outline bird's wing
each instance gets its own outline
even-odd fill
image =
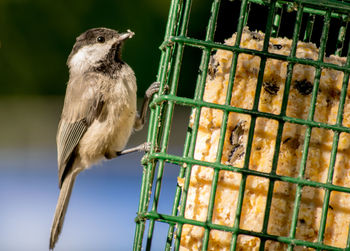
[[[60,188],[66,175],[71,168],[74,161],[76,147],[86,131],[91,124],[100,114],[104,104],[103,97],[98,87],[103,83],[98,83],[99,81],[97,77],[93,75],[89,75],[83,78],[71,79],[68,84],[62,113],[58,128],[56,139],[58,156],[58,168],[59,186]]]

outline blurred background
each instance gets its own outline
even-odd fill
[[[89,28],[102,26],[124,31],[131,29],[137,35],[125,44],[122,57],[135,71],[138,82],[138,97],[143,97],[145,90],[156,78],[160,54],[159,46],[163,40],[170,0],[77,0],[73,1],[61,0],[54,1],[40,0],[0,0],[0,7],[0,165],[0,250],[10,251],[33,250],[48,250],[50,228],[58,194],[58,186],[55,137],[57,125],[62,107],[68,73],[66,61],[77,36]],[[137,153],[104,162],[79,175],[74,188],[61,237],[56,247],[56,251],[83,250],[131,250],[132,246],[142,175],[142,167],[140,163],[143,153]],[[195,85],[201,53],[200,49],[186,47],[180,76],[178,96],[192,97]],[[222,42],[234,34],[238,18],[240,1],[230,1],[226,0],[221,3],[215,41]],[[189,36],[204,40],[210,9],[211,1],[193,1],[189,26]],[[176,107],[169,148],[169,152],[181,155],[190,110],[182,107]],[[167,168],[166,185],[162,189],[159,210],[164,213],[170,213],[176,185],[177,167]],[[264,30],[266,22],[267,10],[255,5],[253,18],[247,20],[251,30]],[[134,146],[146,141],[147,127],[132,136],[128,146]],[[292,28],[286,17],[281,24],[281,35],[291,37]],[[157,242],[157,233],[152,244],[153,250],[160,250],[162,246]],[[155,232],[166,233],[166,226],[158,225]],[[320,31],[313,40],[319,42]],[[322,25],[322,20],[316,19],[316,24]],[[286,13],[293,18],[296,13]]]
[[[58,195],[57,160],[55,139],[57,126],[62,108],[68,74],[66,61],[77,36],[89,28],[98,27],[106,27],[122,31],[130,29],[137,34],[124,45],[123,58],[134,70],[138,81],[139,106],[146,89],[156,78],[160,56],[159,47],[163,40],[168,14],[170,0],[77,0],[73,1],[61,0],[54,1],[40,0],[0,0],[0,6],[0,153],[0,250],[11,251],[33,250],[37,251],[48,250],[50,229]],[[82,250],[131,250],[135,228],[134,220],[137,212],[142,176],[142,167],[140,163],[143,153],[136,153],[102,163],[80,174],[75,184],[62,233],[55,250],[59,251]],[[185,121],[174,128],[171,152],[181,154],[185,130],[188,122],[189,109],[177,108],[176,121]],[[158,207],[169,214],[176,184],[177,169],[169,168],[167,185],[173,189],[163,189],[164,199]],[[194,89],[199,57],[191,68],[191,62],[184,68],[184,72],[193,72],[186,81],[187,88],[180,89],[181,95],[190,96]],[[210,16],[210,3],[203,4],[196,0],[192,14],[196,16]],[[136,133],[131,137],[128,147],[138,145],[146,140],[147,126],[141,131]],[[194,19],[190,26],[194,33],[204,36],[206,25],[199,19]],[[162,249],[155,236],[153,251]],[[167,226],[157,226],[158,230],[165,233]],[[183,132],[182,136],[178,136],[178,132]],[[198,49],[195,55],[200,56]]]
[[[123,58],[134,70],[138,80],[138,96],[143,97],[145,90],[156,78],[160,53],[158,48],[162,41],[168,13],[169,1],[159,0],[136,0],[132,1],[92,0],[59,1],[36,0],[0,0],[0,7],[0,130],[0,250],[18,251],[27,250],[48,250],[50,229],[59,191],[57,173],[55,135],[62,107],[68,74],[66,60],[78,35],[90,28],[103,26],[122,31],[130,29],[137,35],[125,44]],[[143,154],[137,153],[100,164],[80,175],[75,185],[62,234],[55,250],[131,250],[135,225],[134,220],[137,212],[142,173],[141,159]],[[147,128],[134,134],[128,146],[134,146],[145,141]]]

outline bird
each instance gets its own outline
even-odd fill
[[[125,41],[134,36],[134,32],[128,30],[122,34],[112,29],[102,27],[90,29],[78,36],[67,61],[67,65],[69,69],[69,80],[67,84],[63,108],[56,135],[58,168],[58,182],[60,190],[50,234],[49,249],[53,250],[61,232],[70,197],[76,177],[82,171],[89,168],[96,163],[104,159],[111,159],[121,155],[137,151],[149,151],[150,143],[144,143],[131,149],[124,149],[132,132],[141,129],[145,123],[145,119],[149,103],[153,95],[159,91],[160,83],[155,82],[147,89],[140,114],[137,111],[137,87],[135,74],[131,67],[122,60],[122,48]]]

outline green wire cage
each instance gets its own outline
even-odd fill
[[[229,0],[213,0],[206,25],[205,39],[198,39],[188,35],[192,0],[172,0],[163,43],[160,47],[161,55],[157,80],[161,83],[160,94],[155,96],[150,106],[151,110],[148,134],[148,141],[152,143],[152,150],[144,156],[142,163],[144,167],[133,250],[151,250],[151,245],[154,240],[156,221],[166,224],[168,230],[164,237],[164,250],[179,250],[184,223],[205,228],[201,249],[207,251],[210,231],[215,229],[232,233],[230,250],[237,250],[237,237],[241,234],[260,238],[260,250],[265,250],[266,240],[284,243],[289,251],[299,245],[312,250],[350,250],[350,236],[344,248],[331,246],[324,243],[324,237],[331,192],[336,191],[350,194],[350,187],[344,187],[332,184],[340,133],[350,133],[350,128],[343,126],[343,113],[348,87],[350,68],[350,51],[348,43],[349,39],[346,34],[350,11],[350,2],[331,0],[298,0],[294,1],[282,0],[235,0],[238,6],[234,31],[237,38],[233,46],[216,42],[215,35],[218,19],[221,14],[220,5]],[[256,90],[252,109],[244,109],[230,105],[230,101],[239,53],[255,55],[261,58]],[[240,219],[246,182],[249,175],[266,178],[269,182],[262,230],[258,232],[240,229]],[[228,116],[230,112],[245,114],[251,117],[243,168],[221,164],[221,159]],[[334,69],[344,73],[337,115],[335,125],[314,121],[314,116],[321,73],[324,68]],[[274,114],[259,111],[258,107],[266,61],[270,58],[288,62],[286,79],[280,114]],[[249,169],[249,157],[253,140],[255,123],[258,118],[272,119],[278,121],[278,126],[271,171],[267,173]],[[316,68],[310,106],[307,119],[288,117],[286,112],[294,64],[310,65]],[[239,173],[241,177],[233,227],[212,223],[213,210],[219,174],[221,170]],[[198,221],[185,218],[185,210],[193,164],[212,168],[214,172],[211,184],[210,196],[206,221]],[[296,188],[289,236],[280,236],[269,234],[267,230],[274,186],[277,181],[295,184]],[[194,155],[201,111],[205,107],[221,110],[223,114],[216,162],[208,162],[195,159]],[[319,188],[324,191],[321,217],[316,241],[311,242],[295,238],[302,191],[304,186]],[[285,123],[301,124],[306,128],[299,171],[296,177],[283,176],[276,173],[283,130]],[[203,97],[212,53],[220,49],[233,52],[230,75],[225,104],[216,104],[204,101]],[[304,177],[312,128],[321,128],[332,131],[333,135],[328,172],[325,182],[312,181]],[[261,51],[247,49],[240,46],[240,40],[249,19],[255,18],[250,16],[250,9],[252,4],[260,6],[268,13],[263,21],[264,45]],[[173,119],[175,105],[190,107],[193,121],[188,127],[182,155],[171,154],[167,151],[172,124],[180,122]],[[179,89],[187,87],[179,86],[184,50],[189,47],[200,49],[201,53],[199,69],[193,68],[194,73],[198,73],[193,97],[183,97],[178,94]],[[161,190],[169,163],[176,165],[177,176],[184,179],[183,187],[177,185],[171,213],[166,215],[158,211]],[[281,26],[286,13],[294,13],[294,19],[289,21],[289,37],[293,42],[288,56],[280,55],[269,52],[268,45],[270,38],[280,36],[285,28]],[[316,33],[315,18],[321,20],[318,43],[319,51],[317,60],[313,60],[296,57],[297,45],[298,41],[312,41],[312,37]],[[347,56],[345,65],[337,65],[324,62],[323,58],[327,52],[340,56]],[[330,47],[328,43],[330,37],[334,38],[334,46]],[[349,233],[349,228],[342,231]],[[337,24],[331,27],[333,21]]]

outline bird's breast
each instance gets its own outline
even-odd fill
[[[111,128],[108,133],[111,140],[110,141],[108,147],[109,150],[117,151],[121,151],[125,146],[132,132],[135,121],[137,111],[136,110],[136,91],[131,90],[127,88],[122,88],[122,91],[120,87],[116,86],[114,92],[115,93],[108,103],[110,104],[106,106],[108,115],[106,120],[107,128]]]
[[[78,147],[82,162],[86,167],[91,165],[104,157],[105,153],[121,151],[125,147],[132,132],[135,121],[137,111],[136,108],[136,81],[135,77],[126,77],[122,78],[116,79],[111,83],[110,88],[106,88],[103,94],[104,98],[104,105],[99,118],[94,120],[82,138]]]

